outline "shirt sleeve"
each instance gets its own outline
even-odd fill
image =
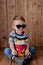
[[[26,43],[29,44],[29,39],[26,39]]]
[[[9,39],[8,43],[12,44],[13,42],[13,38],[11,37],[9,37]]]
[[[9,38],[8,43],[11,43],[12,45],[13,41],[13,33],[12,31],[9,35]]]
[[[27,39],[26,37],[26,43],[29,44],[28,34],[26,34]]]

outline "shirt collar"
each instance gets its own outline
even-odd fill
[[[15,34],[19,36],[23,36],[24,34],[24,33],[23,31],[21,35],[19,35],[15,30]]]

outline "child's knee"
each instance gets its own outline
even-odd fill
[[[4,54],[8,54],[12,52],[11,51],[10,48],[5,48],[4,53]]]
[[[34,47],[30,47],[30,52],[33,54],[35,54],[35,48]]]
[[[35,52],[35,48],[33,47],[31,47],[31,49],[34,53]]]

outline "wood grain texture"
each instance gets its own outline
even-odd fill
[[[28,25],[26,29],[27,34],[28,32],[29,38],[31,45],[36,46],[43,46],[43,0],[20,0],[22,1],[18,0],[3,0],[5,1],[1,0],[0,1],[0,35],[1,33],[0,38],[0,42],[4,44],[1,45],[8,46],[7,42],[8,43],[9,34],[12,30],[13,17],[16,15],[20,15],[24,17],[26,21],[27,26]]]
[[[4,54],[3,53],[4,48],[1,48],[0,46],[0,62]]]
[[[18,63],[14,62],[12,62],[12,65],[20,65]]]
[[[42,31],[40,36],[42,41],[41,40],[42,44],[43,47],[43,0],[41,1],[42,3],[42,13],[41,11],[42,18],[42,22],[41,29]]]
[[[0,65],[10,65],[10,61],[11,62],[9,58],[4,55],[3,56],[1,62],[0,60]]]
[[[36,49],[36,55],[37,61],[37,65],[43,65],[43,47],[39,47],[37,48]]]
[[[42,23],[40,22],[42,22],[41,17],[42,17],[41,14],[41,10],[42,12],[41,7],[41,0],[36,0],[35,2],[34,0],[33,11],[33,17],[34,15],[33,23],[34,35],[34,41],[36,45],[37,47],[37,45],[40,46],[41,44],[40,39],[41,41],[41,39],[40,35],[42,31],[41,30]]]
[[[1,45],[6,47],[7,45],[7,18],[6,5],[6,0],[2,1],[4,0],[0,0],[0,43],[3,44]]]

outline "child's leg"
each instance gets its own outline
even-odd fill
[[[32,58],[34,56],[35,52],[35,48],[34,47],[30,47],[29,50],[31,54]]]
[[[4,53],[4,54],[10,58],[10,60],[12,56],[11,52],[11,49],[9,48],[5,48]]]
[[[19,59],[19,58],[15,56],[13,59],[13,61],[17,62],[19,65],[23,65],[23,59]]]
[[[30,56],[29,54],[29,58],[33,56],[34,56],[35,52],[35,48],[34,47],[30,47],[29,50],[31,54]],[[26,57],[25,57],[23,58],[28,58]]]
[[[10,48],[6,48],[4,51],[4,54],[11,59],[12,55],[11,53],[11,49]],[[21,60],[15,56],[13,59],[13,61],[17,62],[19,65],[22,65],[23,61],[24,60]]]
[[[24,57],[26,60],[28,56],[29,59],[34,56],[35,52],[35,48],[34,47],[30,47],[29,50],[31,54],[31,55]]]
[[[24,61],[24,65],[28,63],[26,62],[30,62],[35,53],[35,48],[34,47],[30,47],[29,50],[31,53],[31,55],[27,56],[26,55],[23,59]]]

